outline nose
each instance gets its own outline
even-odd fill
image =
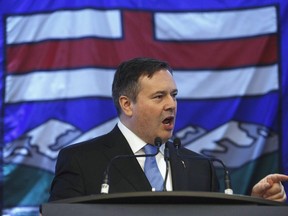
[[[168,95],[167,99],[165,100],[165,104],[164,109],[167,110],[173,111],[176,110],[177,105],[177,101],[175,97],[176,96]]]

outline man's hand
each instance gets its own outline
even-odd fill
[[[251,195],[253,196],[260,197],[270,200],[283,202],[287,199],[285,191],[281,181],[288,181],[288,177],[287,175],[279,174],[270,174],[261,180],[253,187]]]

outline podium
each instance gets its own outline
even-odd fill
[[[202,216],[211,215],[215,216],[219,215],[224,216],[242,216],[246,214],[250,216],[256,215],[267,216],[265,215],[282,216],[288,216],[288,206],[284,203],[266,200],[259,198],[241,195],[229,195],[221,193],[203,192],[181,192],[174,191],[172,192],[140,192],[126,193],[104,194],[86,196],[66,199],[44,204],[42,206],[42,216],[67,216],[88,216],[95,215],[114,216],[119,215],[128,216],[132,215],[142,216],[144,215],[155,216],[190,215],[188,216],[198,215]]]

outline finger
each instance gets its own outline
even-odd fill
[[[282,201],[280,202],[286,201],[287,198],[285,193],[283,192],[270,196],[265,196],[264,194],[263,198],[270,200],[277,201]]]
[[[261,196],[266,193],[266,191],[270,189],[272,186],[272,185],[265,181],[266,182],[262,181],[264,182],[260,182],[255,185],[252,190],[252,195],[257,196]]]
[[[288,181],[288,175],[280,174],[271,174],[267,176],[266,179],[271,185],[271,182],[276,183],[274,182]]]
[[[287,198],[286,199],[286,194],[285,196],[273,197],[269,197],[265,198],[265,199],[273,201],[281,202],[285,202]]]
[[[282,184],[281,183],[281,182],[277,183],[274,183],[272,187],[265,191],[265,194],[262,196],[265,198],[270,197],[276,195],[276,196],[279,195],[283,195],[284,193],[284,188]]]
[[[286,199],[286,194],[283,186],[280,181],[280,183],[274,184],[271,188],[267,190],[265,194],[263,194],[263,198],[276,201],[285,201]]]

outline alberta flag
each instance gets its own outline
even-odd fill
[[[275,172],[288,174],[288,2],[284,0],[239,0],[235,1],[225,0],[184,0],[180,1],[168,0],[129,0],[115,1],[109,0],[97,1],[89,0],[33,1],[1,0],[0,5],[0,83],[1,178],[3,215],[38,215],[38,206],[47,201],[57,155],[61,148],[105,133],[113,128],[118,119],[111,97],[111,85],[116,67],[124,60],[140,56],[151,57],[167,61],[174,68],[174,76],[179,90],[177,119],[175,133],[182,141],[184,147],[203,154],[223,160],[231,173],[234,193],[249,195],[253,185],[266,175]],[[221,184],[222,172],[219,166],[219,176]]]

